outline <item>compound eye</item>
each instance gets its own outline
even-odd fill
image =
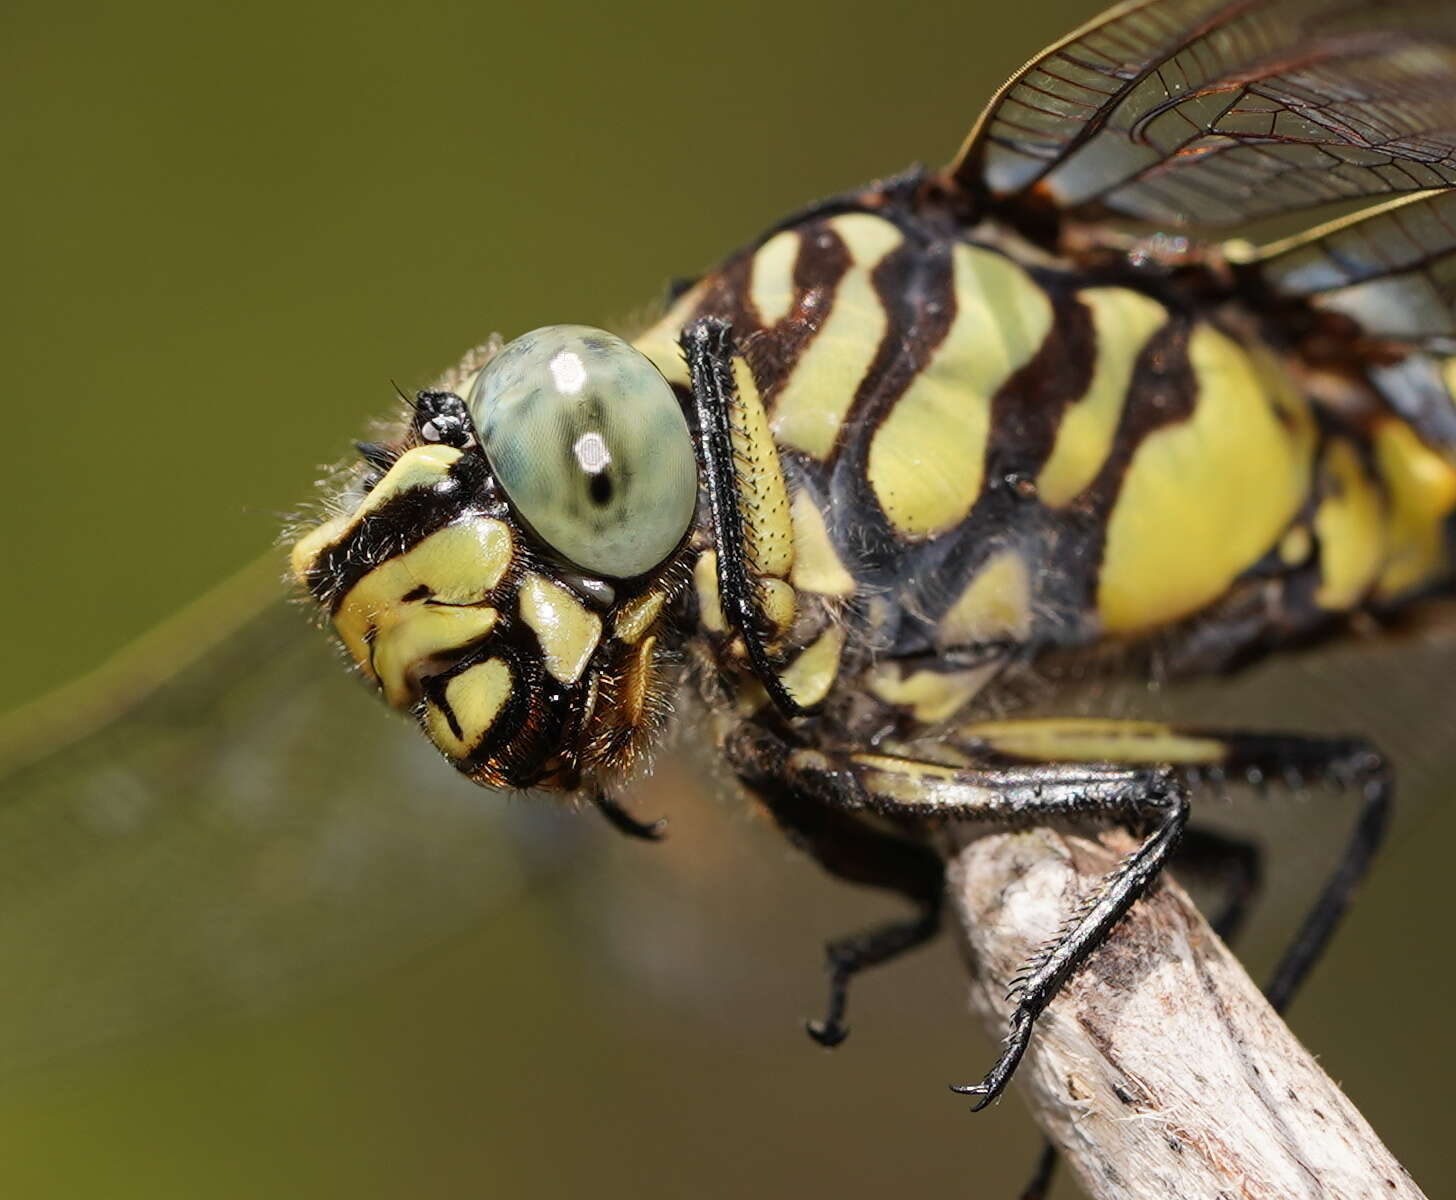
[[[691,521],[697,498],[696,460],[688,426],[671,387],[648,359],[619,337],[586,326],[548,326],[523,335],[500,350],[481,371],[468,399],[469,412],[486,458],[522,520],[559,555],[589,573],[618,578],[636,576],[660,564],[679,544]]]

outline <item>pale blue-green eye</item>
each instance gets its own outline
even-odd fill
[[[647,358],[619,337],[585,326],[550,326],[527,333],[508,344],[482,369],[466,402],[485,455],[518,513],[556,553],[588,572],[618,578],[640,575],[661,563],[680,542],[692,518],[697,498],[696,460],[688,427],[672,388]]]

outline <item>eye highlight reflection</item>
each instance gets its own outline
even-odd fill
[[[467,402],[485,456],[522,520],[557,554],[586,571],[612,579],[643,574],[662,562],[680,543],[692,519],[697,499],[696,459],[686,419],[669,384],[648,359],[619,337],[585,326],[552,326],[529,332],[504,347],[478,375]]]

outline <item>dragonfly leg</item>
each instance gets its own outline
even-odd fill
[[[816,859],[829,873],[844,880],[899,892],[916,906],[915,916],[890,922],[832,941],[825,947],[829,974],[829,993],[824,1019],[806,1022],[807,1033],[823,1046],[839,1045],[849,1033],[845,1021],[850,980],[860,971],[893,960],[932,939],[940,928],[944,871],[940,856],[920,842],[871,825],[858,816],[826,804],[802,790],[785,785],[781,779],[757,775],[747,783],[788,838]]]
[[[1002,1055],[982,1082],[955,1089],[979,1097],[979,1109],[1000,1093],[1024,1054],[1037,1016],[1163,869],[1185,830],[1189,811],[1187,776],[1219,775],[1250,780],[1312,781],[1359,785],[1363,800],[1361,817],[1342,857],[1265,990],[1275,1009],[1284,1007],[1327,944],[1378,847],[1388,817],[1393,778],[1382,755],[1360,739],[1193,729],[1141,722],[1053,718],[962,726],[945,744],[972,761],[963,767],[880,754],[793,746],[760,724],[741,725],[724,747],[747,781],[767,775],[830,806],[913,822],[978,821],[1011,826],[1035,823],[1050,817],[1082,817],[1150,824],[1151,832],[1078,907],[1055,942],[1034,957],[1012,982],[1016,1002]],[[1219,921],[1227,928],[1240,924],[1246,899],[1233,895]]]
[[[1328,784],[1359,789],[1363,806],[1343,853],[1263,991],[1277,1012],[1285,1009],[1328,944],[1383,839],[1393,797],[1393,774],[1380,751],[1362,738],[1180,727],[1148,722],[1125,722],[1078,718],[999,722],[964,726],[951,741],[958,749],[979,759],[989,756],[999,761],[1095,760],[1123,764],[1161,762],[1184,766],[1195,776],[1246,780],[1254,784]]]
[[[1048,1194],[1058,1160],[1058,1148],[1048,1139],[1044,1143],[1030,1178],[1020,1194],[1018,1200],[1044,1200]]]
[[[1262,877],[1260,848],[1253,841],[1189,826],[1176,851],[1170,868],[1179,874],[1195,873],[1205,877],[1222,891],[1219,908],[1210,916],[1210,925],[1225,942],[1232,944],[1243,926],[1253,900],[1257,897]],[[1019,1200],[1046,1200],[1058,1158],[1058,1148],[1050,1141],[1045,1141],[1030,1177],[1019,1196]]]
[[[818,799],[827,808],[919,821],[974,820],[1008,825],[1036,823],[1051,817],[1090,817],[1153,821],[1152,833],[1114,869],[1072,915],[1055,942],[1032,958],[1013,983],[1016,1005],[1003,1051],[987,1076],[978,1084],[957,1086],[955,1090],[979,1096],[978,1110],[1002,1092],[1029,1044],[1036,1019],[1071,974],[1100,945],[1128,909],[1158,875],[1182,833],[1188,814],[1187,789],[1169,767],[1050,764],[959,768],[891,756],[793,747],[760,725],[744,725],[723,747],[745,781],[762,793],[765,780],[781,795]]]
[[[681,337],[681,346],[688,365],[700,431],[699,445],[715,537],[719,600],[725,622],[741,638],[751,670],[778,710],[787,717],[802,716],[806,710],[795,700],[781,678],[767,647],[769,622],[763,608],[759,580],[750,559],[750,546],[756,541],[748,536],[753,511],[768,499],[754,494],[752,479],[739,470],[740,455],[734,443],[734,429],[743,427],[743,403],[734,374],[735,349],[731,326],[721,319],[704,317],[686,328]]]
[[[1393,774],[1383,755],[1363,739],[1279,734],[1232,733],[1220,735],[1229,749],[1229,772],[1240,772],[1254,780],[1326,783],[1360,788],[1361,809],[1345,849],[1263,991],[1276,1011],[1284,1012],[1308,974],[1324,952],[1378,851],[1388,824],[1393,794]]]
[[[641,821],[627,810],[618,799],[604,792],[597,792],[593,797],[593,804],[613,828],[630,837],[651,841],[661,840],[665,836],[667,825],[666,818],[661,818],[648,822]]]

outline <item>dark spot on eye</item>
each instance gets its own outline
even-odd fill
[[[594,503],[600,506],[605,506],[610,502],[613,492],[613,488],[611,480],[607,473],[603,472],[591,476],[588,486],[589,496]]]

